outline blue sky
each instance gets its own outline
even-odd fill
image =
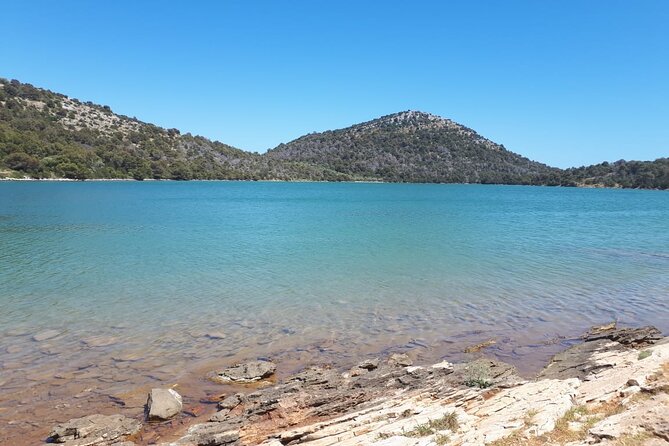
[[[669,155],[669,2],[665,1],[441,1],[180,1],[23,1],[4,2],[0,30],[0,74],[75,97],[111,106],[115,111],[147,121],[216,139],[241,148],[260,152],[309,132],[343,127],[383,115],[409,109],[426,111],[458,121],[514,151],[543,162],[562,167],[619,159],[651,159]]]

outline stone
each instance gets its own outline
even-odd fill
[[[218,409],[226,409],[230,410],[233,409],[243,402],[244,395],[240,393],[238,394],[230,395],[218,403]]]
[[[147,405],[147,418],[152,421],[160,421],[169,419],[179,414],[183,408],[183,404],[182,397],[174,389],[167,389],[155,388],[150,391],[146,405]]]
[[[490,339],[485,341],[468,347],[464,349],[464,353],[472,353],[479,352],[484,349],[497,343],[495,339]]]
[[[446,372],[453,372],[454,368],[453,364],[447,361],[442,361],[442,362],[434,364],[431,367],[434,369],[440,370]]]
[[[205,334],[205,337],[214,340],[218,340],[223,339],[225,338],[225,334],[223,332],[217,331],[213,331],[215,332],[209,332]]]
[[[24,350],[23,347],[22,347],[18,345],[11,345],[6,348],[6,352],[9,354],[14,354],[22,352]]]
[[[590,333],[585,336],[585,341],[591,341],[603,339],[607,339],[621,344],[627,346],[632,346],[637,347],[649,345],[655,343],[663,338],[662,334],[656,327],[650,326],[638,328],[628,328],[614,329],[600,332]]]
[[[619,438],[624,435],[637,433],[644,430],[654,432],[656,431],[661,434],[663,426],[667,427],[667,408],[669,405],[669,395],[663,394],[654,399],[650,399],[628,409],[622,412],[611,416],[600,421],[589,429],[589,434],[600,440],[614,440]]]
[[[35,342],[40,342],[54,338],[62,334],[62,331],[51,329],[50,330],[46,330],[35,334],[32,338]]]
[[[348,376],[351,377],[355,377],[368,373],[368,370],[364,368],[362,368],[355,366],[357,367],[354,367],[348,372]]]
[[[413,361],[407,354],[403,353],[395,353],[390,356],[388,361],[391,365],[405,367],[413,365]]]
[[[195,425],[188,430],[187,434],[176,442],[171,444],[177,446],[228,446],[239,445],[239,430],[231,427],[225,423],[219,423],[212,422]]]
[[[95,337],[90,337],[82,340],[82,343],[89,347],[103,347],[107,346],[112,345],[118,342],[117,338],[109,336],[93,336]]]
[[[363,369],[370,371],[378,368],[380,363],[380,362],[378,358],[374,358],[374,359],[365,360],[357,365],[358,368]]]
[[[244,383],[255,382],[273,375],[276,370],[276,365],[270,361],[251,361],[233,366],[219,371],[214,372],[212,379],[218,382],[233,382]]]
[[[58,425],[53,428],[49,435],[49,441],[64,444],[67,446],[93,446],[98,445],[105,446],[123,441],[127,437],[138,433],[142,426],[140,421],[120,415],[104,415],[96,414],[72,420]]]

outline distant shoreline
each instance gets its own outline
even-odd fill
[[[147,182],[170,182],[179,183],[202,182],[238,182],[261,183],[321,183],[344,184],[404,184],[437,185],[469,185],[492,186],[525,186],[576,189],[605,189],[630,190],[667,191],[667,189],[653,188],[629,188],[617,186],[610,186],[586,184],[570,186],[560,185],[540,185],[505,183],[459,183],[421,182],[393,182],[378,180],[323,181],[315,180],[280,180],[264,179],[260,180],[246,179],[195,179],[187,180],[159,179],[149,178],[141,180],[129,178],[99,178],[85,179],[55,178],[0,178],[0,182],[55,182],[80,183],[103,182],[134,182],[138,183]]]

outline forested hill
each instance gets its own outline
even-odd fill
[[[475,131],[447,119],[421,112],[409,111],[386,116],[344,129],[306,135],[286,144],[282,144],[262,155],[241,150],[203,137],[180,133],[178,129],[166,129],[113,113],[109,107],[78,100],[14,80],[0,79],[0,178],[69,178],[73,179],[116,178],[188,180],[192,179],[356,181],[501,183],[505,184],[578,185],[669,189],[669,162],[666,158],[650,162],[623,161],[563,170],[532,161],[478,135]]]
[[[66,178],[77,179],[105,178],[110,179],[174,179],[178,180],[201,179],[267,179],[290,180],[306,178],[316,180],[348,180],[347,176],[318,167],[297,162],[275,163],[265,157],[197,136],[182,134],[176,129],[166,129],[131,118],[113,113],[109,107],[80,101],[27,84],[0,78],[0,177]]]
[[[306,135],[286,144],[281,145],[267,153],[268,158],[286,161],[299,161],[321,165],[346,174],[388,181],[414,182],[537,184],[560,185],[562,171],[531,160],[509,151],[502,146],[484,138],[472,130],[450,120],[422,112],[408,111],[390,115],[343,129]]]

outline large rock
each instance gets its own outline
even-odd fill
[[[597,331],[586,334],[585,338],[586,342],[604,339],[610,340],[621,344],[627,346],[639,347],[653,344],[663,338],[662,333],[656,328],[652,326],[645,326],[647,327],[635,328],[623,328]]]
[[[171,418],[180,413],[183,407],[182,396],[172,389],[167,389],[153,388],[148,396],[147,404],[148,414],[148,419],[154,421],[166,420]]]
[[[126,437],[136,434],[141,428],[142,424],[137,420],[120,415],[104,415],[96,414],[80,418],[71,420],[65,423],[60,424],[54,427],[49,435],[49,441],[57,443],[61,443],[67,446],[92,446],[96,445],[105,446],[125,440]]]
[[[269,361],[253,361],[240,364],[218,371],[214,372],[212,379],[216,381],[225,383],[230,382],[237,382],[242,383],[255,382],[273,375],[276,370],[276,365]]]
[[[595,329],[583,336],[584,342],[573,346],[566,351],[556,354],[551,361],[540,373],[537,377],[548,379],[566,379],[574,377],[584,380],[589,376],[610,368],[614,367],[615,363],[601,361],[593,359],[603,352],[608,354],[620,351],[626,351],[630,348],[651,345],[662,339],[660,331],[653,326],[638,328],[623,328]]]

